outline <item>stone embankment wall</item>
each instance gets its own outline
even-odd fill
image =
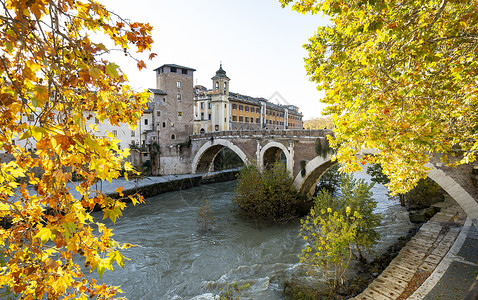
[[[146,198],[155,196],[162,193],[186,189],[204,184],[209,184],[213,183],[231,181],[236,179],[239,170],[235,169],[234,170],[209,174],[198,174],[197,176],[193,176],[185,178],[181,178],[173,180],[163,182],[153,183],[149,185],[145,185],[134,188],[128,189],[123,191],[124,197],[126,197],[130,195],[139,194]],[[115,193],[106,194],[110,197],[115,199],[120,198],[119,194],[115,192]]]

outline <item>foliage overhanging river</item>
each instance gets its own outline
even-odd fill
[[[239,285],[250,284],[247,294],[254,299],[283,299],[283,282],[291,279],[307,281],[304,269],[299,267],[298,255],[306,243],[298,236],[300,224],[299,220],[283,225],[259,226],[238,217],[231,211],[234,207],[232,201],[236,181],[201,186],[186,190],[162,194],[146,200],[146,204],[135,206],[129,205],[114,225],[108,222],[107,226],[113,228],[114,238],[119,242],[138,245],[121,252],[130,260],[125,262],[125,270],[114,264],[114,272],[106,271],[101,279],[108,284],[120,285],[125,297],[132,300],[161,299],[211,299],[235,280]],[[405,235],[411,227],[406,210],[399,205],[397,200],[388,197],[386,188],[376,183],[373,189],[374,197],[378,202],[377,211],[385,215],[379,230],[382,236],[380,245],[375,248],[377,253],[381,253],[401,236]],[[204,197],[209,201],[215,225],[214,230],[206,235],[197,234],[197,211]],[[369,178],[367,174],[360,173],[356,177]],[[92,276],[98,278],[98,274],[94,272]]]

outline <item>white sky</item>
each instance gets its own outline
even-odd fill
[[[132,61],[126,62],[124,56],[118,55],[114,59],[127,74],[132,86],[136,89],[156,88],[154,69],[164,64],[177,64],[196,69],[193,82],[212,88],[211,80],[222,61],[224,69],[231,80],[230,85],[231,91],[255,97],[263,97],[268,99],[276,92],[283,96],[288,103],[298,106],[306,119],[319,116],[324,105],[319,102],[321,96],[314,83],[310,82],[306,73],[303,58],[308,54],[302,47],[314,33],[318,26],[325,25],[328,20],[320,15],[302,15],[292,11],[289,7],[282,9],[278,0],[147,0],[101,0],[109,9],[130,20],[147,23],[153,25],[153,51],[159,55],[151,61],[146,61],[145,57],[139,57],[145,60],[148,69],[139,72]]]

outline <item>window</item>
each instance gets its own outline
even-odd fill
[[[113,130],[112,132],[114,137],[117,137],[117,130]]]
[[[178,114],[178,116],[182,116],[182,112],[179,111]]]
[[[237,110],[237,104],[232,104],[232,108],[233,110]]]
[[[233,123],[234,122],[237,122],[237,116],[234,115],[232,118]]]
[[[272,120],[269,120],[269,124],[272,124]]]
[[[175,134],[172,134],[171,136],[171,140],[175,140]]]
[[[252,116],[250,119],[251,123],[254,123],[254,118]]]
[[[131,137],[134,137],[135,136],[135,132],[133,129],[131,132]]]
[[[157,111],[157,115],[158,117],[162,114],[161,113],[160,111]]]
[[[259,123],[259,118],[256,118],[256,123],[259,124],[260,122]]]
[[[166,102],[166,98],[164,96],[163,98],[163,102]]]
[[[219,89],[219,82],[216,81],[215,88],[217,92]]]
[[[239,122],[243,122],[243,116],[239,116]]]
[[[148,119],[144,119],[144,125],[148,125]]]
[[[251,113],[254,113],[254,109],[255,111],[254,107],[251,107]]]
[[[147,153],[143,153],[143,157],[147,157],[149,155]]]
[[[200,104],[200,108],[203,109],[204,109],[204,102],[201,102]]]
[[[211,120],[212,118],[212,116],[209,112],[208,116],[208,120]]]
[[[204,120],[204,112],[201,112],[201,120]]]
[[[186,69],[182,69],[182,74],[187,75],[188,74],[188,70]]]
[[[248,123],[249,123],[249,117],[245,117],[245,122]]]
[[[249,107],[247,106],[245,106],[245,111],[248,112],[249,112]]]
[[[166,127],[166,123],[164,121],[162,124],[163,129],[164,128]]]
[[[239,105],[239,110],[242,111],[243,111],[243,105]]]
[[[212,103],[208,103],[208,108],[211,109],[212,107]]]
[[[175,67],[170,67],[170,71],[173,73],[176,73],[177,72],[177,68]]]
[[[177,88],[181,88],[181,81],[177,81]]]
[[[181,94],[177,94],[177,100],[181,100]]]

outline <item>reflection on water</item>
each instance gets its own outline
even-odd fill
[[[120,285],[129,299],[210,299],[235,280],[241,285],[250,283],[251,287],[248,293],[253,299],[282,299],[282,282],[293,278],[297,279],[303,273],[299,267],[297,255],[301,252],[304,242],[298,235],[300,222],[298,220],[284,225],[259,226],[238,217],[230,211],[234,208],[231,201],[236,182],[227,182],[198,187],[186,190],[163,194],[147,199],[147,203],[135,207],[129,206],[116,224],[106,224],[114,229],[115,239],[120,242],[139,245],[122,252],[130,260],[126,262],[124,270],[116,265],[113,273],[106,270],[102,280],[109,284]],[[394,199],[389,199],[383,186],[376,185],[373,190],[374,196],[379,202],[377,210],[384,214],[384,222],[379,229],[383,236],[384,244],[376,249],[379,253],[395,240],[406,233],[410,227],[407,213]],[[214,231],[206,235],[196,233],[196,215],[201,202],[205,197],[210,203],[215,225]]]

